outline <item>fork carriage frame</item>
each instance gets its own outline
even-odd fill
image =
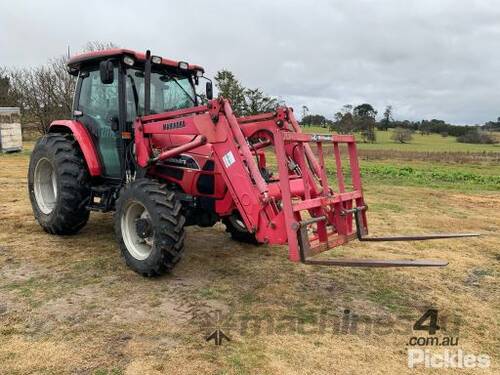
[[[396,261],[374,260],[311,260],[312,256],[355,239],[364,240],[377,240],[377,238],[367,238],[368,229],[366,214],[367,206],[364,201],[355,139],[353,135],[311,135],[302,133],[291,108],[280,107],[274,112],[239,118],[235,116],[228,100],[221,98],[209,101],[208,105],[137,118],[134,126],[136,153],[139,166],[146,169],[153,168],[156,162],[193,150],[202,145],[210,145],[217,173],[224,181],[227,191],[225,198],[215,201],[215,213],[220,216],[228,215],[237,210],[249,231],[254,233],[258,242],[273,244],[288,244],[290,260],[296,262],[350,266],[386,267],[391,266],[442,266],[448,263],[440,261]],[[262,157],[261,149],[273,146],[276,156],[279,178],[266,181],[255,158]],[[338,189],[337,193],[330,187],[325,162],[328,155],[323,144],[331,144]],[[174,148],[165,148],[165,137],[174,135],[193,136],[191,141]],[[346,145],[351,181],[347,185],[343,170],[341,145]],[[417,236],[421,239],[448,238],[462,235],[439,235]],[[383,240],[414,240],[418,238],[402,236]],[[318,158],[314,154],[309,143],[316,143]]]

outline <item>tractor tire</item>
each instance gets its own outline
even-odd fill
[[[117,201],[114,222],[115,233],[123,257],[127,265],[136,272],[144,276],[150,277],[157,276],[170,272],[180,260],[183,254],[185,233],[184,228],[185,218],[181,213],[181,202],[175,198],[175,193],[168,190],[158,182],[143,178],[134,181],[123,188]]]
[[[256,245],[260,245],[256,238],[254,234],[248,231],[239,213],[234,214],[223,218],[222,221],[226,228],[226,232],[230,233],[231,239],[239,242],[251,244]]]
[[[62,134],[52,133],[45,135],[38,140],[31,155],[28,174],[28,188],[30,200],[35,218],[45,231],[51,234],[62,235],[68,235],[75,234],[85,226],[89,218],[89,211],[87,207],[90,197],[89,175],[85,161],[77,143],[69,137]]]

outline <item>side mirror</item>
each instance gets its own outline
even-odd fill
[[[206,96],[208,100],[212,100],[213,98],[213,87],[212,82],[208,81],[206,84]]]
[[[101,61],[99,66],[101,83],[105,84],[109,84],[113,83],[114,79],[114,66],[112,61],[111,60],[107,60],[105,61]]]

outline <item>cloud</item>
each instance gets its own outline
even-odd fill
[[[54,56],[64,54],[69,44],[74,52],[90,40],[112,41],[122,46],[141,50],[149,48],[158,54],[203,65],[211,75],[223,67],[232,70],[246,86],[262,88],[265,92],[279,97],[298,109],[305,103],[311,110],[331,117],[344,104],[372,103],[381,113],[387,104],[393,104],[396,118],[439,118],[455,123],[481,123],[500,116],[500,107],[498,103],[500,60],[500,9],[496,1],[427,0],[289,1],[183,1],[91,1],[71,3],[55,0],[50,2],[28,1],[3,3],[0,7],[0,65],[23,66],[42,63]]]

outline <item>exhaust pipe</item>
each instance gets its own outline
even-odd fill
[[[150,99],[151,91],[150,93],[151,87],[151,51],[147,50],[145,55],[146,61],[145,60],[144,81],[144,116],[146,116],[150,114]]]

